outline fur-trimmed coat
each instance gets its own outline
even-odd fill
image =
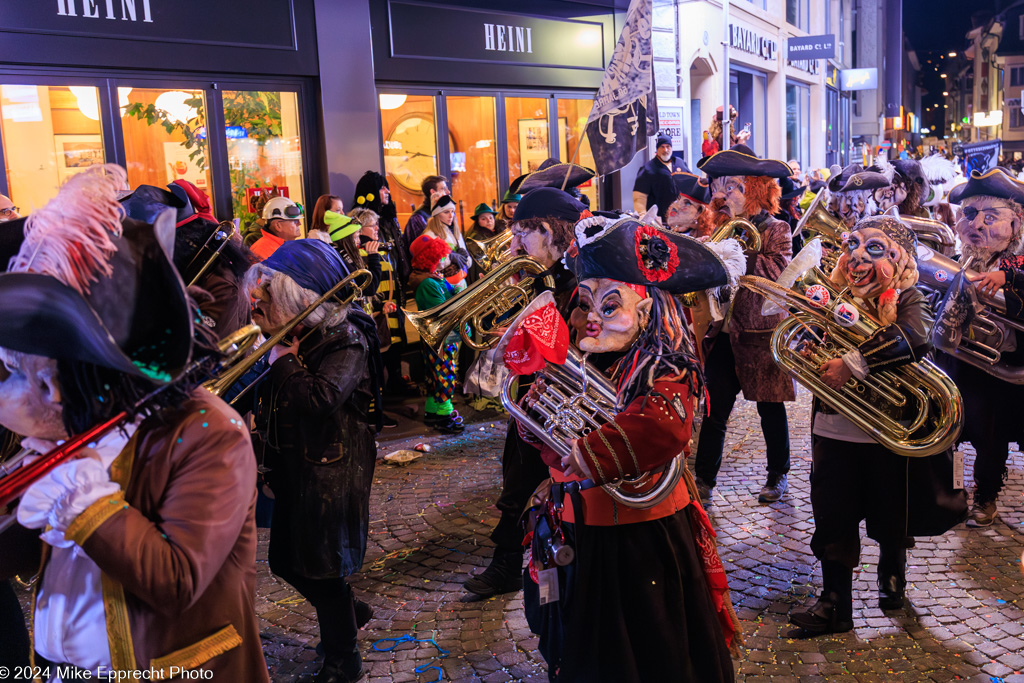
[[[736,293],[732,309],[729,335],[735,358],[736,373],[746,399],[759,402],[795,401],[795,386],[788,374],[773,361],[769,340],[775,328],[785,317],[784,313],[766,317],[760,314],[765,298],[741,287]],[[775,281],[792,259],[792,238],[789,225],[763,212],[750,219],[760,232],[762,243],[761,251],[747,258],[747,273],[764,277]]]

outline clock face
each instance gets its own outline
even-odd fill
[[[422,181],[426,176],[438,174],[436,135],[434,119],[432,113],[410,112],[396,121],[383,143],[385,167],[386,173],[405,190],[419,195]],[[449,146],[452,151],[456,151],[454,139],[449,134]]]

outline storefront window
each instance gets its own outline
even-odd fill
[[[550,157],[550,150],[548,126],[548,100],[540,98],[505,97],[505,105],[509,179],[510,181],[522,174],[537,170],[544,160]],[[564,137],[560,137],[560,158],[567,159],[566,150],[561,148],[564,144]]]
[[[560,146],[561,160],[567,162],[576,157],[575,163],[588,168],[595,169],[595,164],[589,141],[585,134],[586,122],[593,105],[593,100],[571,99],[558,99],[557,104]],[[592,179],[579,188],[581,192],[589,198],[591,210],[598,210],[598,193],[596,180]],[[581,146],[577,155],[577,148],[580,144]]]
[[[730,76],[730,104],[736,108],[738,115],[735,134],[745,130],[751,132],[747,144],[758,157],[766,157],[766,131],[767,127],[766,116],[766,73],[733,67]]]
[[[399,222],[403,225],[422,202],[421,183],[428,175],[437,175],[439,171],[434,104],[434,97],[426,95],[382,94],[379,96],[384,152],[384,165],[392,197],[397,209]]]
[[[786,160],[795,159],[800,162],[802,168],[806,169],[809,165],[809,137],[810,89],[806,86],[791,83],[787,83],[786,88]]]
[[[808,0],[786,0],[786,19],[788,23],[799,28],[804,31],[809,31],[809,13]]]
[[[212,197],[210,177],[204,94],[202,90],[185,90],[120,87],[118,91],[121,108],[121,116],[128,181],[132,189],[143,184],[162,187],[178,179],[187,180]]]
[[[495,132],[496,105],[494,97],[462,96],[451,95],[446,98],[452,195],[459,205],[459,224],[468,229],[473,210],[479,203],[486,203],[495,208],[498,198],[497,164]]]
[[[274,190],[301,205],[306,203],[303,194],[303,171],[298,100],[297,93],[284,91],[227,91],[223,91],[223,103],[233,215],[242,219],[243,225],[255,219],[254,202],[259,195]]]
[[[26,215],[46,204],[67,178],[91,166],[104,163],[105,157],[99,117],[98,89],[90,86],[72,86],[0,85],[0,122],[9,196],[22,215]]]

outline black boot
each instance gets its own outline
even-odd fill
[[[852,569],[838,562],[826,560],[822,561],[823,588],[820,596],[812,606],[793,612],[790,616],[791,623],[813,634],[822,634],[847,632],[853,629],[852,612]]]
[[[496,548],[490,565],[480,574],[469,578],[464,584],[465,589],[480,599],[488,598],[498,594],[514,592],[522,589],[523,550],[504,550],[500,548]]]
[[[905,592],[906,580],[905,576],[906,564],[906,548],[881,545],[878,566],[879,609],[890,610],[902,609],[905,604]]]
[[[319,673],[313,678],[313,683],[355,683],[364,676],[360,651],[357,649],[338,661],[328,657]]]

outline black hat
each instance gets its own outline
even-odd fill
[[[193,322],[184,285],[168,254],[174,239],[174,218],[170,211],[156,219],[156,226],[126,217],[122,222],[122,235],[110,238],[117,250],[108,258],[112,273],[92,282],[87,293],[83,294],[50,275],[27,272],[7,272],[0,275],[0,347],[55,359],[88,362],[159,383],[168,383],[177,379],[188,366],[192,349]]]
[[[928,182],[921,164],[919,161],[911,159],[898,159],[892,162],[892,166],[895,168],[896,172],[902,175],[906,178],[924,188],[928,186]]]
[[[453,209],[456,208],[456,204],[450,195],[441,195],[433,205],[431,209],[431,215],[437,215],[437,212],[445,210],[450,207]]]
[[[386,177],[379,173],[374,171],[367,171],[363,175],[356,183],[354,199],[352,204],[353,208],[368,208],[380,214],[380,190],[384,187],[389,187]]]
[[[828,189],[832,192],[839,192],[854,174],[862,172],[866,169],[860,164],[853,163],[843,168],[837,165],[833,165],[830,170],[831,174],[827,182]]]
[[[171,185],[169,190],[149,185],[140,185],[130,194],[120,200],[123,207],[128,217],[147,223],[151,223],[168,208],[174,209],[176,213],[176,226],[184,225],[195,217],[195,212],[183,188],[176,185]]]
[[[24,225],[27,217],[23,217],[9,221],[0,222],[0,273],[6,270],[11,259],[17,254],[24,239]]]
[[[864,218],[858,221],[850,231],[853,232],[869,228],[880,230],[903,247],[910,255],[916,257],[917,236],[915,232],[899,219],[898,212],[894,212]]]
[[[1024,205],[1024,184],[1003,171],[996,169],[983,174],[974,170],[967,181],[956,186],[950,191],[948,199],[951,204],[960,204],[965,199],[976,196],[991,196],[1010,200]]]
[[[782,193],[780,199],[785,200],[792,199],[802,195],[808,187],[806,186],[796,186],[796,184],[791,177],[788,177],[780,179],[780,184]]]
[[[566,253],[565,263],[580,281],[590,278],[609,278],[629,284],[655,287],[671,293],[686,293],[725,285],[729,282],[728,272],[722,259],[706,245],[698,240],[626,217],[613,222],[596,216],[578,223],[575,230],[576,238]]]
[[[694,201],[705,205],[710,202],[711,196],[709,187],[697,176],[693,174],[682,172],[674,172],[672,176],[674,187],[676,192],[676,196],[683,195]]]
[[[833,191],[841,193],[862,190],[872,190],[882,188],[889,187],[891,183],[885,175],[877,171],[864,170],[851,175],[843,186]]]
[[[672,141],[671,137],[667,134],[663,132],[658,132],[656,139],[656,148],[666,144],[672,147]]]
[[[712,178],[730,176],[763,176],[777,178],[783,178],[792,175],[792,169],[783,162],[775,160],[758,158],[749,147],[741,144],[700,160],[696,166]]]
[[[512,219],[513,223],[533,218],[551,218],[565,220],[575,224],[580,218],[582,213],[587,210],[583,204],[565,192],[551,187],[542,187],[532,190],[524,196],[517,206]]]
[[[566,189],[573,188],[590,180],[597,174],[594,170],[575,164],[561,163],[552,158],[544,161],[536,171],[519,176],[511,182],[506,196],[518,194],[523,195],[534,189],[545,187],[560,189],[565,185]]]

